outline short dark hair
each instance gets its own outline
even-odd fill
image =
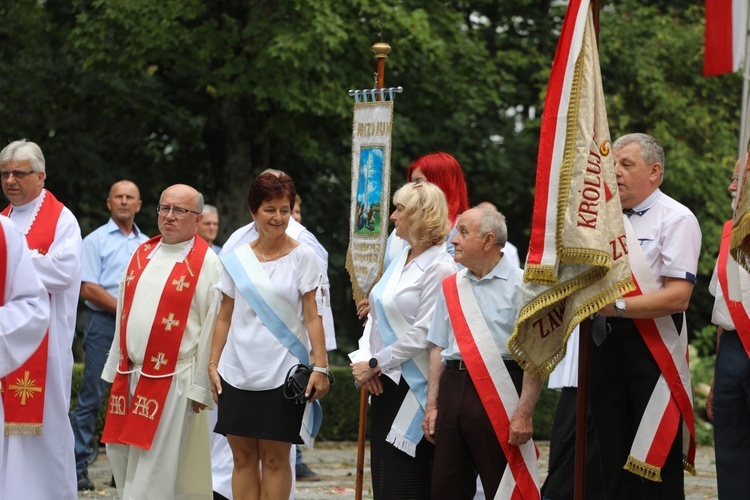
[[[256,213],[264,201],[269,201],[276,198],[283,197],[288,197],[290,204],[290,209],[293,209],[295,204],[296,190],[293,181],[290,176],[282,173],[277,176],[271,173],[262,173],[254,180],[249,189],[247,197],[247,203],[251,213]]]

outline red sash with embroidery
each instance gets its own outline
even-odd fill
[[[5,414],[5,435],[19,435],[42,436],[48,355],[48,342],[49,332],[46,332],[40,345],[32,356],[18,369],[8,374],[2,382],[3,391],[3,403]],[[44,189],[40,207],[26,236],[28,247],[42,254],[46,254],[53,242],[58,221],[64,207],[49,191]],[[3,210],[2,215],[9,215],[12,207],[10,205]]]
[[[120,317],[120,344],[121,358],[110,395],[109,406],[102,438],[102,442],[132,445],[149,451],[157,430],[178,360],[179,350],[186,327],[192,301],[203,262],[209,246],[202,238],[195,238],[193,247],[182,261],[175,264],[165,284],[158,306],[145,351],[141,375],[132,398],[129,402],[129,360],[127,354],[127,324],[138,282],[149,262],[147,256],[161,239],[159,235],[142,244],[136,251],[129,264],[125,281],[122,310]]]
[[[497,353],[497,348],[488,331],[485,336],[475,337],[472,328],[479,331],[487,327],[470,289],[459,290],[459,279],[465,281],[466,269],[445,279],[442,284],[450,320],[461,355],[468,369],[469,374],[490,420],[494,431],[508,463],[497,492],[494,498],[525,499],[539,499],[540,495],[537,480],[537,451],[532,440],[520,446],[509,445],[510,420],[518,404],[518,395],[501,357]]]
[[[729,220],[724,225],[717,267],[718,273],[718,280],[728,309],[736,330],[743,346],[749,358],[750,356],[750,318],[741,301],[730,301],[727,278],[727,262],[729,251],[729,246],[733,221]]]

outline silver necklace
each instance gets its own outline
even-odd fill
[[[289,237],[287,233],[284,245],[282,247],[277,254],[270,259],[266,257],[262,250],[260,249],[260,245],[258,245],[258,250],[265,262],[268,262],[272,260],[276,260],[281,254],[286,247]]]

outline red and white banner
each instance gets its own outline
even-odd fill
[[[547,376],[564,356],[566,341],[574,327],[585,318],[634,288],[629,269],[626,240],[605,108],[597,46],[589,0],[571,0],[564,22],[551,72],[542,120],[531,236],[525,271],[522,301],[516,328],[508,344],[515,358],[526,370]]]
[[[714,76],[738,71],[743,61],[747,37],[747,27],[748,5],[747,0],[705,0],[705,46],[703,72],[704,76]]]

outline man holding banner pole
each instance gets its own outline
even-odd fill
[[[647,134],[629,134],[618,139],[613,146],[619,196],[623,209],[628,244],[621,249],[628,253],[631,270],[636,289],[601,309],[600,314],[607,318],[604,331],[594,328],[590,367],[590,404],[592,420],[600,451],[605,498],[684,498],[683,466],[693,474],[695,447],[692,400],[687,358],[687,333],[684,315],[695,283],[701,240],[700,226],[690,210],[662,192],[659,188],[663,180],[664,152],[657,140]]]

